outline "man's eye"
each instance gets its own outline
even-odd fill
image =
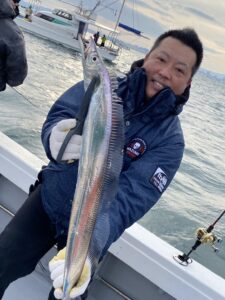
[[[183,69],[178,68],[176,69],[178,73],[183,74],[185,73]]]
[[[158,57],[158,59],[160,62],[164,62],[166,60],[162,57]]]

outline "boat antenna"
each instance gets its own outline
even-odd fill
[[[197,239],[196,240],[194,244],[191,248],[189,252],[187,254],[183,253],[182,255],[177,255],[173,256],[174,259],[182,265],[186,266],[193,262],[192,261],[191,257],[190,259],[190,254],[194,251],[202,244],[208,244],[212,246],[215,252],[219,251],[219,250],[216,246],[215,248],[215,243],[219,243],[222,242],[222,239],[213,234],[212,232],[216,224],[222,217],[225,213],[225,209],[214,222],[207,228],[198,228],[196,232]]]

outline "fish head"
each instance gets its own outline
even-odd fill
[[[103,61],[95,43],[93,39],[91,37],[89,40],[88,44],[84,43],[84,42],[80,36],[79,35],[79,39],[82,57],[82,61],[84,77],[84,81],[85,91],[94,76],[98,76],[100,70],[104,65]]]

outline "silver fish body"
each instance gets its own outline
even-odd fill
[[[96,222],[99,212],[105,209],[110,203],[116,195],[119,176],[121,170],[123,157],[122,153],[123,145],[123,110],[121,101],[114,91],[117,87],[117,81],[115,77],[110,75],[103,63],[99,55],[93,40],[91,39],[87,48],[83,50],[83,57],[84,83],[86,89],[94,75],[99,77],[99,82],[93,93],[84,126],[83,132],[82,153],[79,161],[78,176],[71,215],[68,235],[66,260],[63,291],[65,300],[69,300],[69,293],[80,277],[87,256],[93,261],[99,259],[91,256],[98,254],[90,253],[91,244],[91,240]]]

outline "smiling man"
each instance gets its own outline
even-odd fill
[[[119,180],[119,187],[115,198],[111,199],[109,209],[103,214],[98,216],[92,238],[92,242],[98,250],[99,261],[103,258],[110,245],[120,237],[124,230],[137,221],[154,206],[168,187],[175,175],[180,165],[184,150],[184,139],[178,115],[182,110],[189,96],[191,80],[201,64],[203,56],[203,47],[195,31],[191,29],[171,30],[163,34],[158,38],[150,51],[143,60],[133,63],[129,74],[120,80],[116,91],[123,101],[125,133],[124,156],[123,165]],[[42,130],[42,140],[48,157],[50,161],[48,165],[39,175],[37,183],[22,207],[0,236],[0,299],[9,283],[31,272],[39,260],[55,243],[59,249],[65,248],[73,196],[75,189],[77,177],[78,161],[68,164],[64,162],[56,162],[59,150],[68,131],[75,126],[77,114],[84,95],[84,84],[82,80],[67,91],[55,102],[48,115]],[[62,284],[65,259],[65,251],[63,251],[50,262],[51,276],[53,280],[53,285],[56,290],[52,289],[48,299],[60,299],[62,295]],[[63,160],[79,160],[82,136],[73,135],[63,155]],[[71,291],[71,299],[83,294],[89,283],[91,275],[90,263],[85,265],[86,271],[82,277],[82,283],[78,280],[77,287]],[[87,299],[85,293],[81,299]]]
[[[190,85],[193,72],[197,59],[197,53],[191,48],[175,38],[169,37],[163,39],[160,44],[149,53],[146,57],[144,61],[143,68],[146,70],[147,78],[146,95],[150,98],[163,89],[169,86],[176,95],[181,95],[184,91],[186,87]]]

